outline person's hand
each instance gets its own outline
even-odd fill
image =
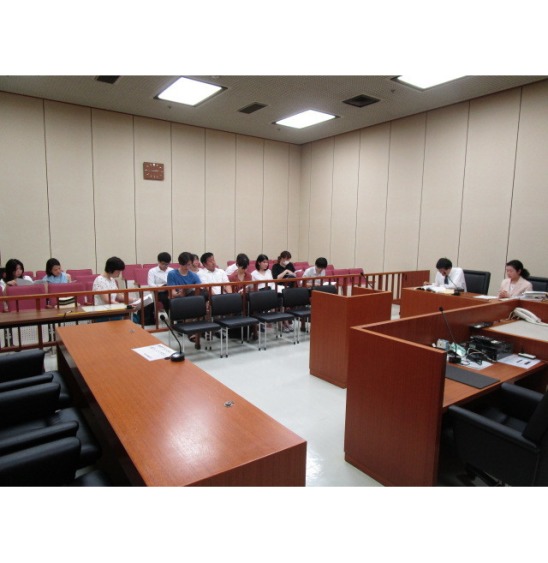
[[[498,296],[500,298],[506,298],[510,297],[510,296],[506,290],[500,290]]]

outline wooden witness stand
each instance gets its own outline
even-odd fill
[[[367,324],[388,320],[391,316],[392,292],[380,291],[354,286],[350,297],[318,291],[312,291],[311,297],[312,307],[310,344],[310,355],[309,366],[311,374],[337,386],[347,388],[347,371],[349,348],[349,331],[351,326]]]
[[[187,360],[177,363],[164,360],[148,361],[132,349],[161,343],[155,337],[130,321],[115,321],[102,323],[58,328],[58,368],[70,382],[78,403],[103,446],[105,458],[111,460],[111,468],[120,475],[120,467],[131,484],[151,486],[304,486],[306,469],[306,442],[247,401]]]
[[[523,379],[527,386],[544,392],[546,388],[546,363],[542,362],[528,370],[498,363],[484,369],[480,373],[501,380],[485,388],[479,389],[445,378],[446,352],[432,347],[432,342],[447,335],[447,327],[441,314],[437,312],[389,322],[351,328],[350,333],[347,399],[345,431],[345,459],[384,485],[411,486],[433,486],[437,481],[442,415],[450,405],[461,404],[496,390],[504,382],[513,382]],[[466,341],[472,333],[468,325],[484,321],[503,322],[517,305],[515,301],[491,303],[449,311],[445,314],[457,342]],[[544,360],[548,360],[548,343],[530,339],[509,337],[504,339],[514,342],[514,352],[525,350]],[[519,306],[528,308],[543,320],[548,320],[548,308],[547,304],[519,301]],[[474,331],[475,334],[489,334],[489,329]]]

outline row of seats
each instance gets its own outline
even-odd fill
[[[78,409],[74,408],[68,386],[58,371],[44,372],[44,350],[28,350],[11,354],[0,355],[0,486],[106,486],[112,483],[104,471],[91,469],[101,456],[101,448]]]
[[[281,293],[281,303],[276,291],[270,289],[250,292],[245,294],[233,293],[211,295],[209,310],[205,296],[201,295],[174,298],[170,302],[170,318],[173,329],[180,334],[188,336],[201,333],[220,333],[220,356],[228,357],[229,330],[239,329],[242,343],[244,339],[244,330],[253,328],[258,337],[258,348],[266,350],[267,324],[274,325],[276,339],[280,336],[280,322],[293,322],[293,344],[299,343],[299,323],[307,327],[311,317],[311,290],[303,287],[284,288]],[[326,291],[337,294],[337,287],[330,285],[316,286],[314,290]],[[184,354],[184,338],[182,350]]]

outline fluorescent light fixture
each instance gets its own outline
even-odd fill
[[[304,128],[319,123],[335,118],[336,116],[313,110],[308,110],[276,122],[278,124],[299,129]]]
[[[156,96],[160,99],[174,102],[193,106],[197,105],[204,100],[223,89],[222,87],[182,77]]]
[[[464,75],[435,74],[427,73],[419,73],[417,74],[410,74],[402,76],[398,76],[397,80],[411,85],[421,89],[426,89],[464,77]]]

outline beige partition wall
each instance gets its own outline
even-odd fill
[[[427,113],[420,229],[418,263],[419,269],[428,269],[432,271],[431,277],[433,281],[437,259],[448,256],[455,266],[460,265],[459,254],[460,227],[462,216],[463,183],[465,170],[469,103],[463,103]]]
[[[0,220],[1,228],[0,257],[2,266],[11,258],[16,258],[22,261],[27,270],[44,269],[46,260],[50,257],[49,215],[46,171],[43,100],[0,93],[0,181],[1,191]],[[65,267],[70,266],[69,262],[64,262]],[[59,256],[59,260],[64,260],[64,256]]]
[[[170,208],[170,223],[173,241],[172,258],[173,262],[177,262],[178,255],[183,251],[187,251],[199,253],[205,246],[205,223],[204,219],[205,207],[205,129],[175,124],[172,127],[172,202]]]
[[[390,124],[383,124],[360,131],[359,188],[357,206],[357,219],[355,257],[354,266],[361,267],[370,272],[379,272],[383,270],[384,264],[384,251],[386,220],[386,212],[390,142]]]
[[[136,263],[135,200],[135,184],[133,170],[134,155],[133,150],[133,119],[130,115],[118,114],[92,109],[94,203],[95,211],[96,248],[98,259],[97,272],[103,271],[105,261],[108,257],[117,256],[121,258],[128,264]],[[81,267],[88,267],[83,262]]]
[[[548,260],[546,254],[546,230],[548,203],[548,82],[542,82],[523,89],[516,159],[516,165],[510,224],[510,233],[508,245],[508,258],[521,260],[532,275],[548,277]]]
[[[333,180],[332,215],[331,229],[330,254],[331,262],[342,267],[350,267],[354,264],[356,239],[357,206],[359,173],[359,132],[354,132],[335,138],[334,151]]]
[[[421,206],[421,196],[423,172],[425,134],[425,113],[407,118],[392,122],[391,134],[388,192],[386,224],[386,237],[384,263],[384,271],[407,270],[416,269],[417,261]]]
[[[311,194],[311,178],[312,156],[312,145],[308,144],[303,147],[301,154],[300,186],[299,201],[299,208],[300,214],[298,220],[298,255],[300,261],[308,261],[312,264],[319,255],[314,256],[310,251],[310,216]]]
[[[45,127],[47,177],[47,191],[49,204],[51,253],[59,259],[65,268],[93,267],[96,263],[95,236],[95,216],[92,167],[92,148],[91,109],[46,100],[44,113]],[[105,257],[98,257],[100,263]],[[117,228],[113,224],[113,233]]]
[[[288,232],[288,247],[292,251],[293,261],[302,261],[307,259],[306,255],[301,257],[299,245],[300,229],[299,221],[300,215],[300,195],[301,147],[294,145],[289,145],[288,194],[288,203],[289,207],[287,216],[288,226],[287,224]]]
[[[516,89],[471,102],[468,135],[459,257],[459,262],[462,267],[490,271],[492,278],[490,289],[498,289],[503,276],[507,253],[510,213],[512,198],[521,91]]]

